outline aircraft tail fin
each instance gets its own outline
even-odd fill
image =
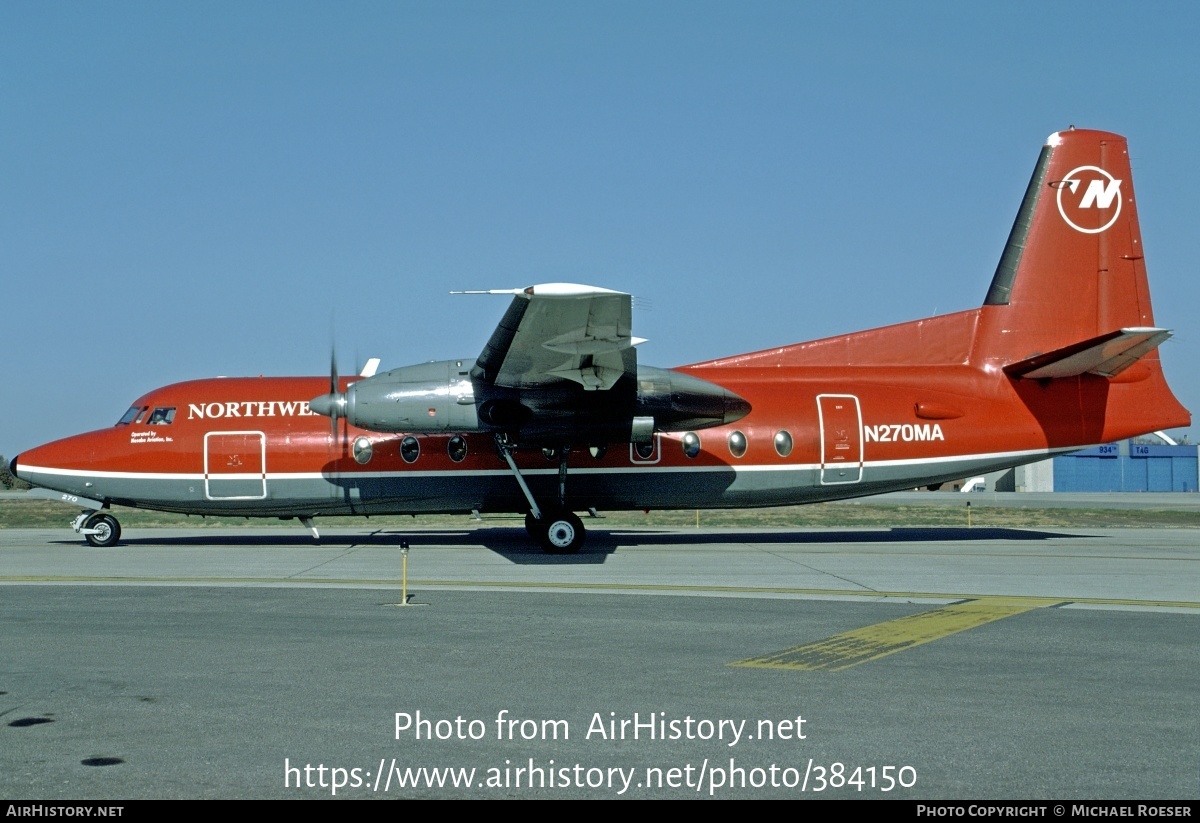
[[[970,359],[977,364],[999,366],[1012,376],[1044,378],[1070,376],[1090,372],[1111,376],[1105,369],[1124,369],[1170,336],[1154,325],[1126,140],[1118,135],[1101,131],[1073,129],[1051,135],[1043,148],[985,300]]]
[[[1043,147],[983,305],[977,309],[716,360],[691,367],[917,366],[968,366],[983,372],[1004,374],[1056,444],[1097,443],[1154,430],[1190,425],[1190,415],[1172,394],[1162,371],[1157,347],[1172,335],[1154,322],[1126,139],[1109,132],[1072,129],[1050,135]]]
[[[1017,392],[1051,432],[1062,428],[1074,411],[1083,428],[1062,435],[1063,442],[1104,442],[1146,431],[1190,424],[1190,416],[1166,385],[1157,348],[1172,334],[1154,323],[1126,140],[1117,134],[1073,129],[1051,135],[1042,151],[977,321],[969,361],[978,368],[1001,371],[1015,382]]]

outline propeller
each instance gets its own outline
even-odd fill
[[[346,399],[345,393],[340,391],[340,384],[335,347],[331,347],[329,392],[312,399],[309,403],[310,411],[329,417],[331,421],[331,438],[337,443],[339,455],[342,451],[339,433],[339,419],[344,419],[345,415]]]
[[[310,410],[314,412],[331,418],[335,428],[338,419],[344,416],[346,401],[345,394],[339,390],[339,379],[335,353],[332,353],[330,367],[330,388],[328,393],[312,399],[309,403]]]
[[[331,347],[330,376],[329,392],[312,399],[309,403],[309,409],[315,413],[329,417],[336,431],[337,420],[347,418],[347,393],[340,390],[340,382],[337,363],[336,353]],[[356,372],[356,376],[362,378],[374,377],[380,364],[380,358],[368,358]]]

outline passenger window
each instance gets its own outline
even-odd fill
[[[418,459],[420,452],[420,445],[418,439],[410,435],[405,437],[402,441],[400,447],[400,452],[403,459],[406,463],[413,463]]]
[[[729,449],[732,455],[736,458],[740,458],[744,456],[746,452],[748,443],[745,434],[740,431],[735,431],[729,435],[728,442]]]
[[[369,438],[360,436],[353,441],[352,448],[352,454],[356,462],[362,465],[369,463],[373,455],[373,446]]]
[[[682,439],[682,446],[685,456],[689,458],[694,458],[699,454],[701,447],[699,436],[692,432],[687,432]]]
[[[793,441],[790,433],[785,430],[778,431],[774,438],[774,445],[777,452],[781,457],[786,457],[790,455],[793,447]]]
[[[452,461],[457,462],[464,460],[467,454],[467,444],[464,438],[456,434],[448,441],[447,450]]]

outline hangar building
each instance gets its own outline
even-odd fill
[[[996,491],[1061,492],[1197,492],[1200,488],[1200,456],[1197,445],[1168,445],[1144,442],[1139,439],[1102,445],[988,476],[988,487]]]

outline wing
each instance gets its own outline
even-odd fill
[[[637,365],[635,346],[643,340],[631,336],[631,298],[629,294],[591,286],[562,283],[551,283],[510,291],[491,291],[486,293],[514,295],[513,301],[478,358],[471,373],[472,381],[496,387],[520,390],[539,389],[569,381],[588,391],[604,391],[612,388],[623,375],[636,379]]]
[[[469,372],[464,371],[462,360],[439,361],[398,368],[352,382],[344,391],[333,391],[310,401],[309,409],[372,431],[413,433],[492,432],[510,446],[569,447],[573,445],[649,441],[654,432],[682,431],[724,424],[745,416],[751,408],[745,400],[717,385],[678,371],[638,365],[635,346],[644,341],[631,336],[631,298],[629,294],[583,285],[552,283],[519,290],[482,292],[513,295],[511,304]]]

